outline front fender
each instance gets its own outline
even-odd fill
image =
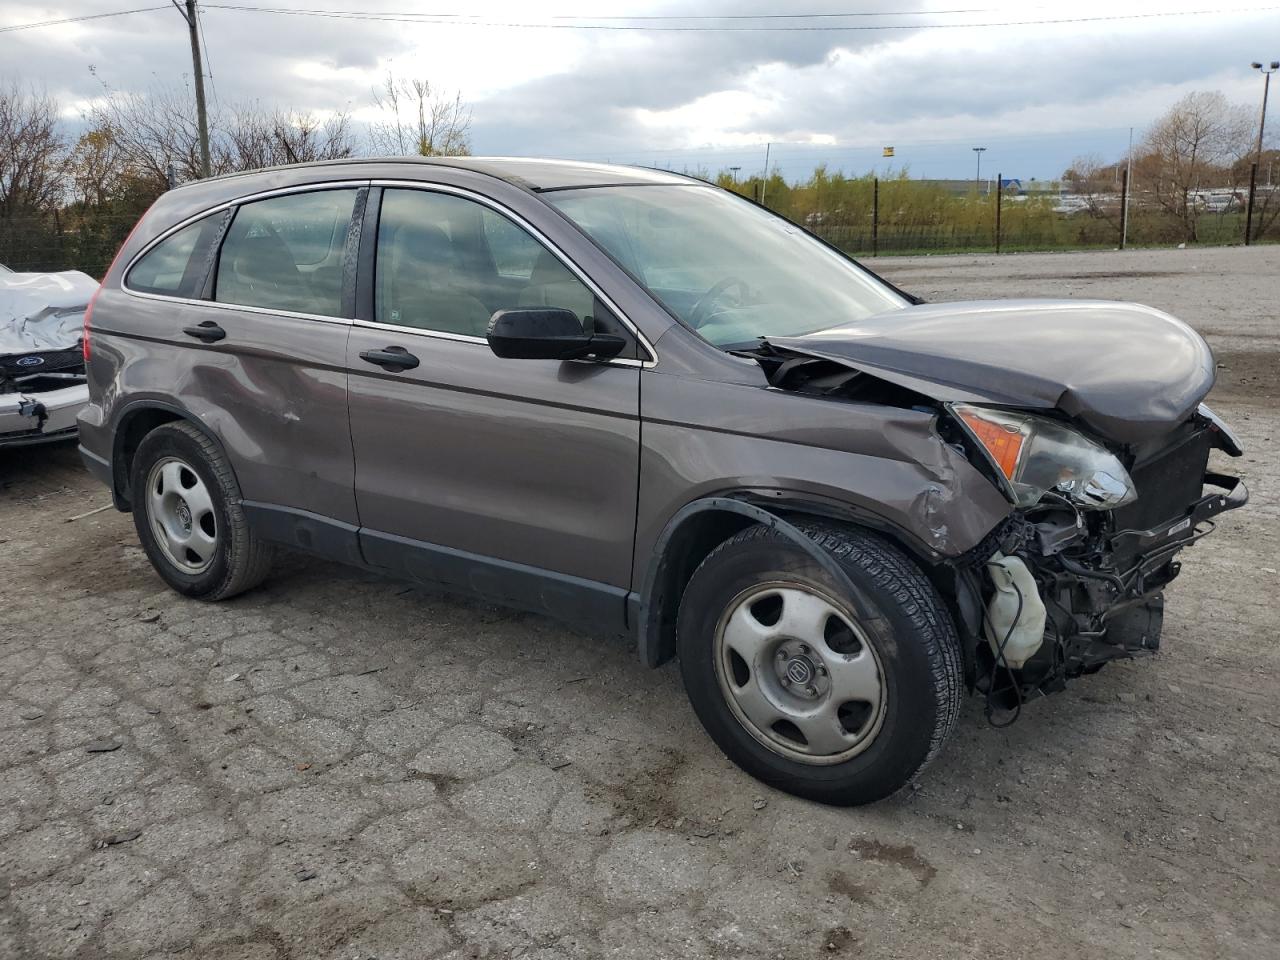
[[[703,498],[689,503],[672,517],[660,535],[648,565],[643,586],[633,611],[639,656],[645,666],[656,667],[675,656],[675,626],[680,596],[695,568],[710,551],[741,529],[756,524],[766,525],[802,548],[841,585],[848,597],[857,594],[846,573],[832,557],[784,516],[752,501],[753,493],[745,491],[736,494]],[[824,515],[822,510],[812,510],[813,515]]]

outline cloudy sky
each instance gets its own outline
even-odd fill
[[[851,172],[887,169],[880,147],[896,146],[895,164],[928,178],[972,176],[975,145],[984,145],[983,172],[1052,179],[1076,155],[1093,152],[1112,159],[1124,154],[1131,125],[1138,131],[1189,90],[1215,89],[1252,106],[1260,100],[1261,80],[1249,61],[1280,59],[1280,0],[1074,0],[1070,3],[1016,3],[1005,0],[702,0],[630,0],[626,3],[579,0],[433,0],[427,5],[405,0],[201,0],[212,94],[221,104],[252,100],[316,111],[348,110],[358,122],[372,119],[371,89],[388,70],[459,90],[473,106],[473,153],[543,155],[634,162],[685,169],[760,171],[768,142],[772,162],[787,175],[803,175],[819,160]],[[70,125],[104,84],[126,90],[191,81],[191,63],[184,21],[164,0],[5,0],[0,10],[0,78],[34,83],[61,99]],[[129,15],[14,30],[11,26],[153,6]]]

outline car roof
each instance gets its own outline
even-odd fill
[[[210,179],[218,180],[255,175],[273,170],[299,171],[314,168],[332,172],[334,168],[354,168],[374,164],[382,165],[395,164],[447,167],[470,170],[497,178],[535,192],[591,186],[624,185],[687,185],[702,182],[693,177],[640,166],[538,158],[490,157],[469,157],[371,157],[324,161],[233,173]]]

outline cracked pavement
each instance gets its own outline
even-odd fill
[[[1065,293],[1141,300],[1173,311],[1206,333],[1223,363],[1213,404],[1246,440],[1246,457],[1229,465],[1247,478],[1254,500],[1193,551],[1170,594],[1163,653],[1153,660],[1116,664],[1027,709],[1012,729],[992,730],[971,699],[953,740],[913,790],[872,808],[831,810],[769,790],[733,768],[701,733],[672,666],[647,672],[626,643],[581,636],[537,616],[505,611],[295,555],[284,558],[263,588],[219,606],[188,601],[162,588],[137,545],[130,518],[109,510],[65,522],[108,501],[68,445],[0,453],[0,958],[391,959],[395,958],[938,957],[1280,957],[1280,840],[1275,793],[1280,767],[1280,659],[1275,642],[1278,433],[1275,305],[1280,248],[1227,250],[920,258],[875,262],[889,278],[932,299]]]

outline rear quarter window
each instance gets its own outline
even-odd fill
[[[346,239],[357,193],[356,189],[330,189],[283,195],[240,205],[228,230],[219,255],[214,299],[219,302],[324,316],[340,316]]]
[[[197,297],[203,279],[207,253],[216,236],[223,214],[215,213],[204,217],[178,230],[154,246],[137,261],[128,273],[126,284],[130,289],[140,292],[189,298]]]

